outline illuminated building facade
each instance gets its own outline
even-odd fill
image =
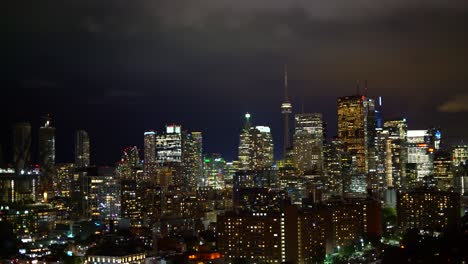
[[[411,228],[424,229],[426,228],[439,230],[440,229],[457,229],[460,218],[460,198],[458,193],[427,190],[416,190],[398,194],[397,208],[398,216],[398,225],[404,230]]]
[[[122,254],[118,251],[114,253],[116,254],[110,255],[87,255],[85,263],[88,264],[113,264],[117,263],[122,264],[144,264],[145,262],[145,257],[146,259],[145,253],[126,254]]]
[[[204,178],[203,182],[205,187],[210,187],[214,189],[224,189],[225,184],[224,181],[224,177],[225,171],[224,173],[226,163],[219,153],[215,153],[204,158],[203,172]]]
[[[342,141],[344,151],[354,157],[356,161],[356,173],[353,177],[358,176],[358,180],[362,179],[364,174],[365,182],[360,184],[370,189],[376,184],[372,181],[376,181],[375,172],[375,144],[374,140],[375,134],[375,125],[376,121],[375,114],[375,101],[362,95],[339,97],[337,101],[338,105],[338,138]]]
[[[156,151],[157,155],[156,156],[157,161],[160,165],[164,165],[170,163],[181,163],[182,159],[182,143],[181,126],[177,125],[167,125],[166,128],[166,133],[162,134],[156,136]]]
[[[88,167],[90,164],[90,144],[89,137],[87,132],[83,130],[80,130],[76,132],[75,139],[75,167],[79,168],[84,167]]]
[[[250,113],[245,114],[246,120],[245,126],[240,135],[239,150],[239,154],[238,158],[239,162],[239,170],[251,170],[269,168],[273,165],[274,161],[273,153],[274,151],[274,147],[270,128],[266,126],[261,126],[251,127],[250,120]]]
[[[55,128],[51,126],[51,116],[45,117],[45,121],[44,125],[39,128],[39,163],[43,176],[40,189],[44,192],[51,191],[52,186],[52,177],[54,173],[55,159]]]
[[[75,167],[76,166],[72,163],[64,163],[60,164],[56,164],[56,174],[53,179],[53,189],[55,193],[56,196],[67,197],[71,197],[72,187],[72,183]]]
[[[408,130],[407,135],[407,146],[408,160],[408,164],[415,164],[416,170],[416,181],[421,182],[425,176],[430,176],[433,172],[433,154],[434,148],[430,145],[431,139],[430,135],[427,130]]]
[[[468,159],[468,145],[458,145],[454,147],[452,151],[452,165],[456,167],[461,165],[467,163]]]
[[[324,163],[326,176],[328,180],[327,183],[327,189],[332,193],[339,195],[341,195],[343,191],[343,176],[345,173],[343,169],[342,159],[344,155],[341,141],[337,138],[332,138],[331,141],[324,146]]]
[[[436,182],[438,191],[447,191],[451,190],[454,186],[454,179],[451,153],[443,150],[439,150],[434,154],[433,163],[433,168],[434,178]]]
[[[324,139],[322,114],[318,113],[309,113],[307,114],[295,114],[295,132],[293,138],[293,153],[295,166],[302,171],[314,171],[323,172],[323,143]]]
[[[407,177],[406,176],[406,165],[408,161],[407,146],[407,127],[406,118],[401,119],[389,120],[384,122],[384,130],[388,131],[388,136],[385,140],[385,168],[387,187],[391,187],[395,186],[398,190],[403,187],[406,188],[409,186]]]
[[[156,133],[153,131],[147,131],[145,132],[144,133],[144,170],[145,174],[150,174],[154,172],[156,164]]]
[[[352,198],[354,199],[336,200],[331,200],[327,201],[327,210],[329,210],[331,219],[331,242],[330,246],[333,248],[339,247],[348,246],[355,242],[358,242],[360,238],[366,237],[376,239],[380,238],[382,232],[381,227],[381,204],[379,200]]]
[[[13,127],[13,160],[14,168],[18,171],[26,169],[30,165],[31,157],[31,125],[28,123],[16,123]]]
[[[259,213],[229,211],[217,216],[218,247],[225,260],[229,263],[236,261],[246,261],[250,263],[280,263],[284,261],[285,257],[284,216],[283,218],[279,212],[261,212]]]
[[[195,191],[198,186],[203,186],[203,178],[202,143],[202,132],[183,132],[182,149],[182,164],[183,168],[184,180],[183,186],[184,186],[190,191]]]

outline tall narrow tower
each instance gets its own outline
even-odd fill
[[[292,111],[292,105],[289,101],[288,92],[288,85],[287,70],[287,66],[286,64],[284,71],[284,101],[281,105],[281,112],[284,116],[284,135],[283,154],[285,159],[286,157],[286,153],[287,151],[290,147],[289,126],[289,115]]]

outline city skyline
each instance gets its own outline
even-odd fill
[[[239,126],[229,133],[234,135],[234,140],[222,136],[227,134],[215,135],[209,133],[211,127],[195,129],[180,122],[167,121],[158,123],[149,128],[146,128],[141,131],[133,131],[133,129],[127,129],[125,133],[118,133],[124,136],[120,138],[115,137],[109,138],[105,137],[98,131],[97,135],[90,134],[89,139],[92,143],[91,151],[93,156],[92,159],[93,164],[100,165],[113,165],[118,161],[121,150],[128,146],[137,146],[143,153],[144,145],[144,140],[141,139],[141,134],[147,131],[153,131],[160,135],[164,133],[167,125],[175,124],[180,125],[182,130],[199,131],[206,135],[208,132],[208,138],[214,138],[217,142],[218,137],[231,142],[235,141],[233,145],[213,146],[212,142],[204,140],[204,153],[208,154],[213,153],[220,153],[228,160],[236,160],[238,152],[238,135],[243,127],[244,117],[245,113],[240,113]],[[279,160],[283,159],[284,129],[284,118],[279,109],[276,113],[269,113],[261,112],[259,116],[271,121],[271,124],[259,119],[258,115],[252,114],[253,122],[271,126],[274,145],[274,159]],[[76,130],[71,130],[70,124],[66,123],[64,127],[59,128],[56,124],[57,116],[52,115],[51,124],[57,129],[56,133],[60,142],[65,144],[56,144],[57,158],[58,162],[71,162],[74,158],[74,153],[70,152],[68,148],[74,147],[74,134],[82,129],[83,126],[78,125]],[[405,118],[409,125],[409,129],[428,129],[431,127],[437,127],[441,129],[444,137],[443,143],[448,146],[465,143],[468,137],[454,137],[446,132],[445,127],[433,123],[417,127],[410,125],[416,123],[420,123],[416,120],[411,121],[406,117],[412,115],[394,114],[387,117],[385,109],[387,105],[383,103],[383,121],[399,118]],[[34,121],[42,120],[42,116],[34,120],[34,115],[32,121],[24,119],[16,120],[10,125],[11,129],[2,130],[3,135],[7,135],[13,132],[13,126],[22,122],[32,124],[32,138],[31,159],[38,161],[38,144],[37,140],[40,123],[36,126]],[[336,115],[329,116],[323,114],[326,130],[328,140],[338,135],[337,130],[337,119]],[[302,101],[301,109],[297,111],[293,110],[289,118],[290,125],[289,127],[291,142],[295,127],[294,124],[294,116],[298,114],[309,113],[314,113],[314,111],[301,111],[307,109]],[[8,157],[12,151],[9,140],[3,140],[7,142],[0,142],[0,146],[8,146],[3,148],[4,157]],[[104,145],[111,146],[114,151],[107,150],[106,153],[102,151]],[[141,127],[147,123],[143,121],[141,124],[135,124],[136,127]],[[90,127],[89,130],[96,131],[99,127]],[[354,94],[350,92],[350,96],[356,95],[356,87],[354,87]],[[118,143],[125,137],[126,143]],[[337,97],[334,99],[335,103],[335,113],[337,107],[336,101]],[[365,91],[363,86],[361,91],[357,90],[359,93]],[[179,115],[184,117],[188,113],[183,113]],[[384,103],[386,98],[380,98]],[[138,132],[138,138],[134,137]],[[9,137],[3,137],[3,139],[9,139]],[[110,157],[116,157],[112,161]],[[62,114],[57,117],[63,118]],[[334,122],[330,124],[327,120]],[[281,98],[280,91],[278,97]],[[72,132],[72,136],[67,134]],[[227,132],[228,128],[223,129]],[[193,123],[193,120],[187,123]],[[272,129],[276,126],[276,130]]]

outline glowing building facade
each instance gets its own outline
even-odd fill
[[[337,101],[338,105],[338,137],[341,141],[343,145],[343,151],[349,154],[355,159],[356,173],[353,177],[357,176],[359,182],[364,178],[364,182],[358,183],[362,186],[358,189],[372,189],[372,186],[375,186],[376,177],[375,146],[375,127],[376,123],[375,112],[375,101],[363,95],[339,97]]]
[[[75,139],[75,167],[80,168],[84,167],[88,167],[90,164],[90,144],[89,137],[87,132],[83,130],[80,130],[76,132]]]
[[[322,114],[318,113],[308,113],[306,114],[295,114],[295,132],[293,138],[293,154],[295,166],[302,171],[314,171],[323,172],[323,143],[324,139]]]
[[[431,145],[431,138],[428,130],[408,130],[407,135],[407,142],[408,164],[415,164],[413,165],[409,165],[415,167],[416,173],[416,181],[422,181],[424,177],[431,175],[433,172],[433,155],[434,149]]]
[[[187,187],[187,189],[191,191],[195,191],[198,186],[202,186],[203,179],[203,175],[202,146],[202,132],[183,132],[182,149],[182,153],[183,175],[183,186]]]
[[[177,125],[167,125],[166,128],[166,133],[157,135],[156,138],[156,157],[157,161],[160,165],[164,165],[168,163],[181,163],[182,159],[182,141],[181,126]]]
[[[245,126],[240,135],[239,150],[238,160],[239,162],[239,170],[251,170],[267,168],[271,167],[274,162],[273,151],[274,153],[274,147],[270,128],[266,126],[261,126],[251,127],[250,122],[250,114],[245,114],[246,120]]]
[[[144,133],[144,170],[145,174],[149,174],[154,172],[156,165],[156,133],[153,131],[147,131],[145,132]]]

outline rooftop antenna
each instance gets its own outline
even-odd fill
[[[284,69],[284,89],[285,87],[284,92],[285,102],[289,103],[288,92],[288,81],[287,68],[287,64],[285,64]]]

